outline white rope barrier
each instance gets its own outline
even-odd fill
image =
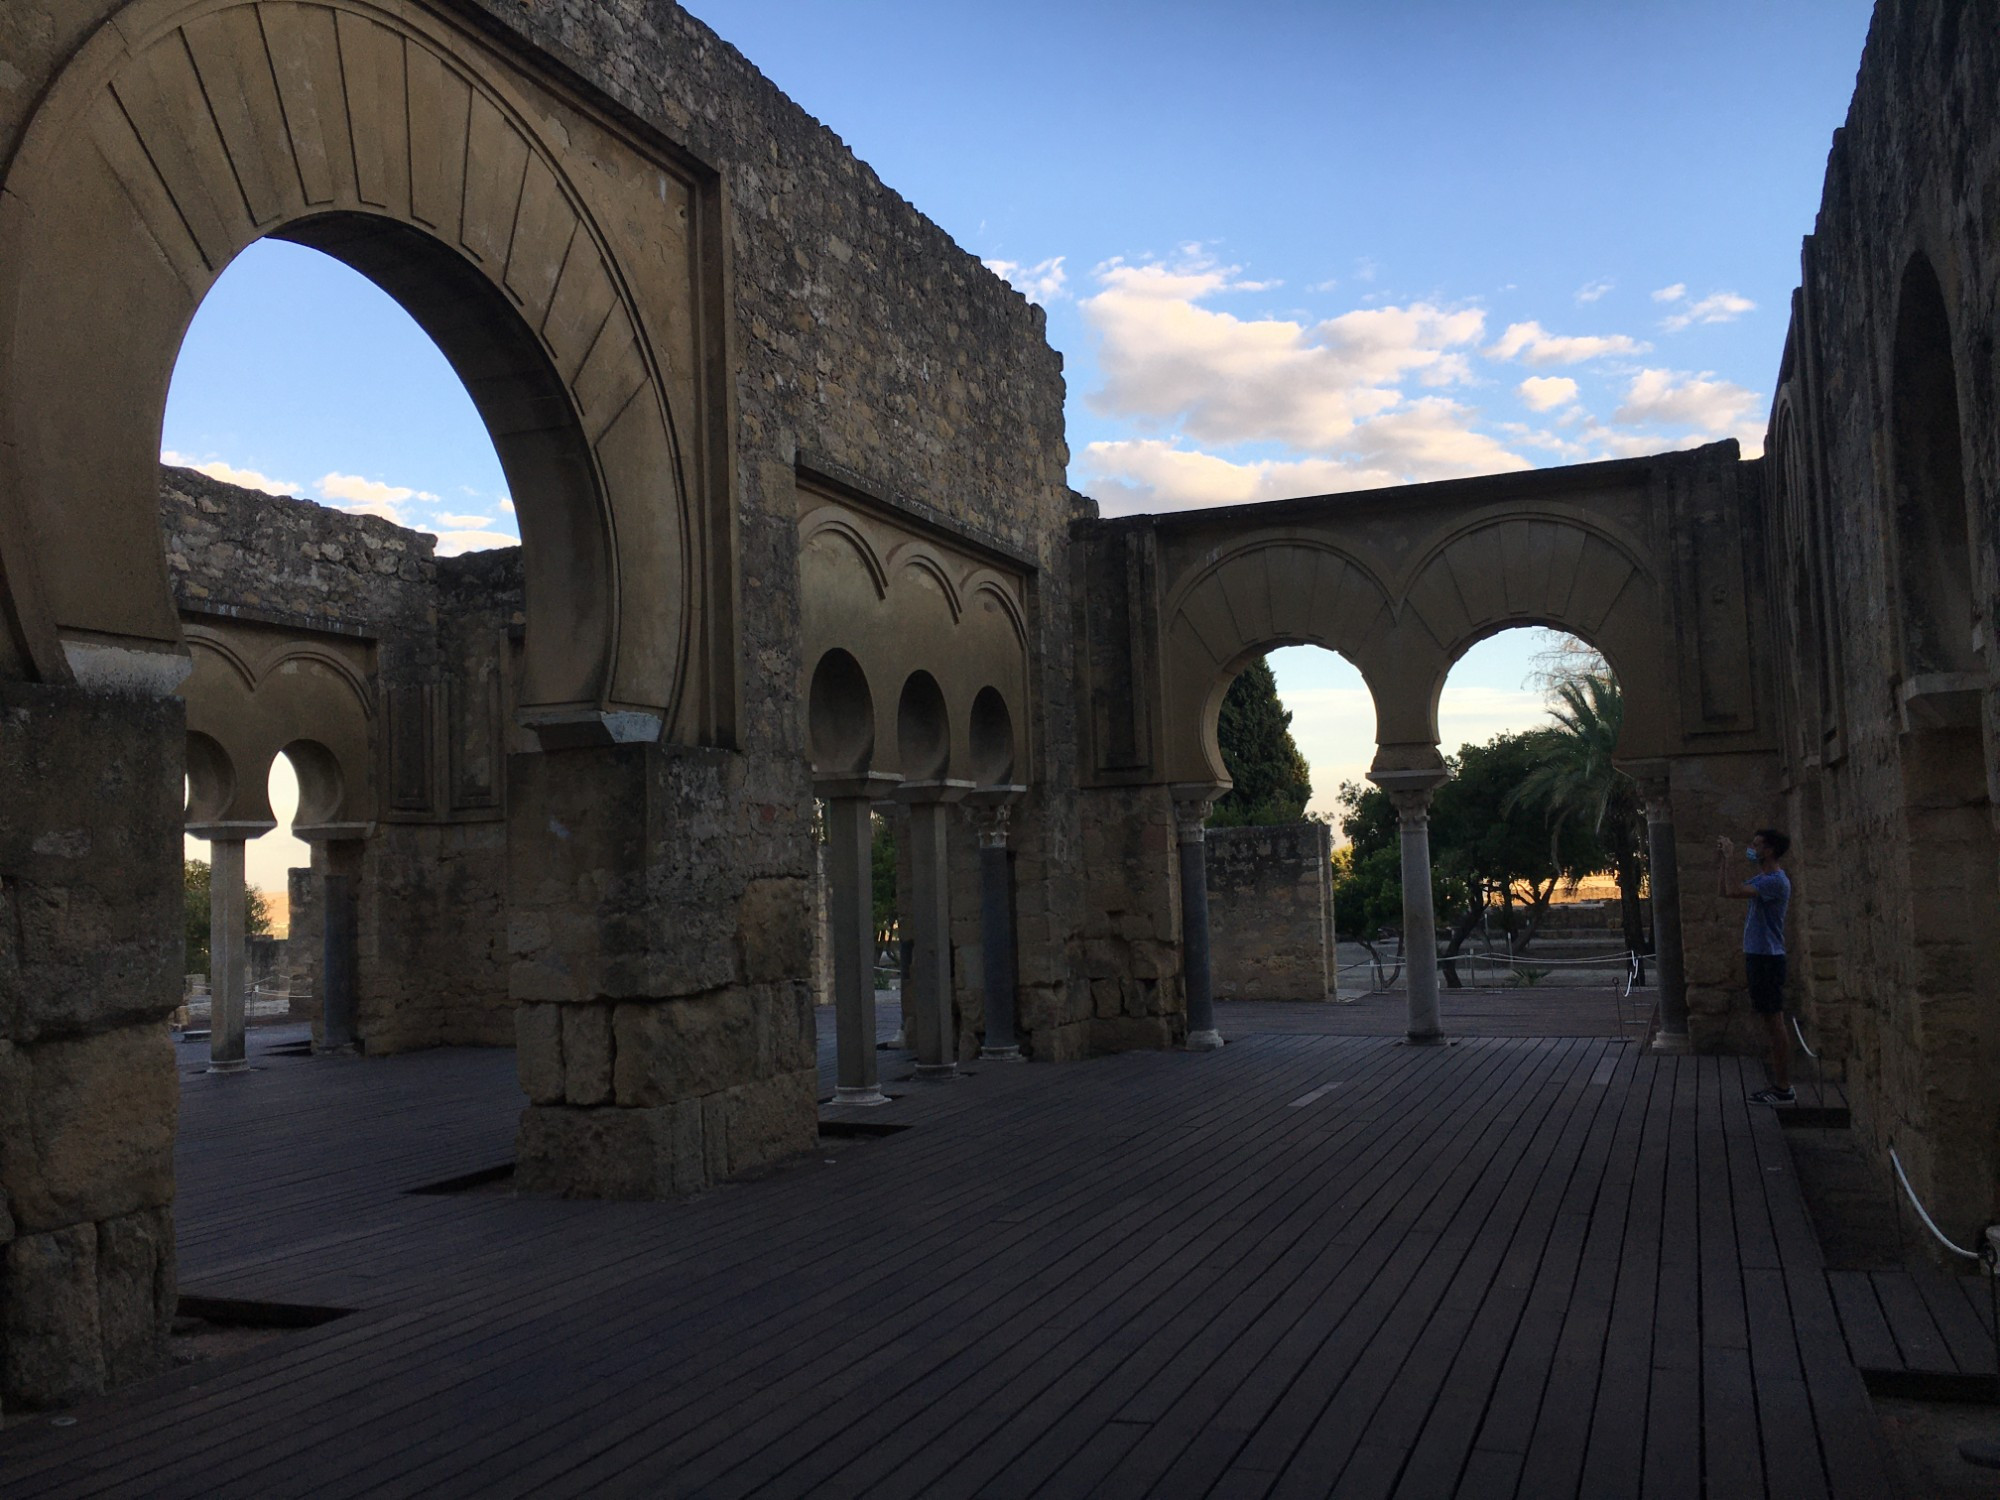
[[[1819,1059],[1818,1055],[1807,1043],[1799,1026],[1798,1018],[1794,1015],[1789,1017],[1791,1025],[1800,1047],[1805,1052],[1806,1056],[1817,1063]]]
[[[1921,1221],[1939,1243],[1956,1255],[1979,1262],[1992,1272],[1994,1266],[1985,1254],[1960,1247],[1945,1235],[1937,1226],[1914,1191],[1898,1155],[1892,1144],[1889,1153],[1898,1180]]]

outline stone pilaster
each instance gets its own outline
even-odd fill
[[[783,805],[802,817],[807,787],[777,784],[771,767],[730,752],[639,744],[572,748],[509,758],[509,965],[521,1081],[529,1100],[518,1136],[516,1182],[522,1190],[578,1197],[649,1198],[692,1192],[810,1147],[816,1136],[816,1075],[809,982],[811,905],[808,839],[763,834]]]
[[[1653,1044],[1654,1051],[1684,1053],[1691,1050],[1681,922],[1681,908],[1670,777],[1664,762],[1641,767],[1637,773],[1647,822],[1649,868],[1648,875],[1653,913],[1656,976],[1659,988],[1659,1024]]]
[[[163,1368],[174,1301],[173,1142],[178,1096],[173,1050],[164,1021],[179,1003],[183,921],[181,846],[184,717],[179,700],[100,695],[75,688],[0,683],[0,1103],[0,1397],[9,1407],[60,1405]]]

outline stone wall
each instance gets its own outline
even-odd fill
[[[1214,997],[1219,1000],[1326,1000],[1334,995],[1336,967],[1330,825],[1314,821],[1277,826],[1207,829],[1204,844],[1210,915],[1211,972]]]
[[[2000,967],[1993,951],[2000,928],[2000,710],[1994,630],[2000,609],[2000,245],[1991,232],[2000,192],[2000,118],[1991,83],[2000,73],[2000,32],[1983,6],[1885,0],[1877,7],[1847,121],[1832,143],[1820,212],[1805,244],[1765,457],[1765,526],[1771,539],[1769,625],[1786,663],[1784,801],[1794,839],[1793,989],[1831,1064],[1845,1069],[1858,1129],[1880,1154],[1893,1142],[1933,1212],[1962,1241],[2000,1214]]]
[[[357,1033],[364,1050],[381,1053],[442,1044],[509,1045],[514,1035],[504,956],[505,754],[525,746],[510,728],[517,643],[525,613],[519,548],[436,559],[434,538],[384,520],[230,485],[190,469],[162,467],[161,510],[168,565],[183,618],[247,620],[284,628],[306,641],[323,632],[362,639],[369,645],[375,731],[371,833],[358,843]],[[320,992],[316,886],[293,881],[294,907],[311,941],[287,959],[316,1019]],[[324,849],[313,867],[325,874]]]
[[[163,1368],[174,1301],[173,1147],[179,1085],[166,1020],[180,1000],[183,931],[179,848],[182,719],[178,701],[89,695],[75,689],[0,681],[0,956],[0,1403],[45,1405],[71,1401]]]

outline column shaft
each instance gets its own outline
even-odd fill
[[[1176,808],[1182,924],[1182,970],[1187,1010],[1187,1047],[1191,1050],[1215,1050],[1224,1044],[1214,1021],[1204,821],[1212,800],[1205,798],[1198,801],[1177,801]]]
[[[949,805],[941,800],[912,801],[908,826],[912,849],[912,898],[905,918],[910,923],[912,946],[906,986],[910,1002],[905,1008],[915,1028],[916,1073],[919,1078],[946,1078],[956,1074],[956,1037],[953,1023],[948,846]]]
[[[350,1050],[356,1045],[358,1012],[356,974],[357,900],[354,880],[350,875],[330,871],[322,876],[322,1027],[321,1050],[332,1051]]]
[[[1012,873],[1007,845],[1003,810],[996,827],[981,832],[981,930],[984,1024],[983,1060],[1012,1060],[1021,1056],[1015,1029],[1015,942],[1012,907]]]
[[[235,1072],[246,1065],[244,990],[247,972],[246,929],[245,841],[241,838],[218,838],[211,840],[210,903],[210,989],[211,1001],[210,1070]]]
[[[1435,924],[1428,831],[1429,792],[1398,794],[1408,1018],[1407,1035],[1413,1042],[1434,1042],[1442,1038],[1439,998]]]
[[[1686,1046],[1689,1030],[1674,828],[1669,807],[1664,798],[1647,798],[1647,827],[1650,865],[1649,880],[1653,909],[1656,975],[1660,994],[1660,1041],[1671,1047]]]
[[[847,1105],[875,1105],[889,1102],[879,1089],[875,1031],[872,898],[872,818],[868,797],[833,797],[824,804],[828,838],[829,921],[837,1048],[836,1103]]]

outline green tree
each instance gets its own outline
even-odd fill
[[[184,973],[207,975],[210,967],[211,867],[207,861],[184,859],[184,938],[185,948]],[[245,927],[247,936],[268,936],[272,929],[268,903],[260,891],[246,886]]]
[[[1217,802],[1208,819],[1216,827],[1284,824],[1301,820],[1312,790],[1309,767],[1289,732],[1292,716],[1279,701],[1274,674],[1266,659],[1260,657],[1244,669],[1231,684],[1219,712],[1217,730],[1219,747],[1233,785]]]
[[[871,880],[873,921],[877,934],[898,917],[897,889],[897,871],[898,857],[895,830],[889,819],[874,814],[871,854]]]
[[[1622,931],[1629,952],[1648,952],[1639,887],[1645,876],[1643,807],[1635,783],[1611,762],[1622,723],[1622,692],[1599,658],[1598,668],[1551,681],[1553,727],[1539,737],[1540,758],[1509,796],[1509,803],[1541,812],[1554,851],[1568,833],[1586,829],[1598,860],[1592,869],[1571,869],[1572,879],[1608,868],[1618,881]]]
[[[1447,985],[1460,985],[1457,966],[1449,962],[1495,908],[1517,954],[1531,945],[1557,887],[1567,872],[1589,868],[1595,853],[1580,829],[1565,828],[1554,841],[1538,812],[1508,800],[1544,754],[1543,731],[1499,734],[1483,745],[1465,745],[1446,762],[1450,775],[1434,796],[1430,817],[1436,909],[1447,925],[1444,972]]]

